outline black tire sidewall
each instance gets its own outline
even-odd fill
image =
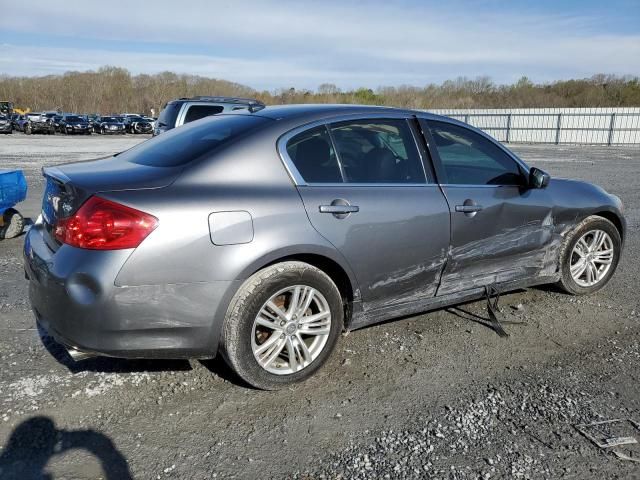
[[[243,297],[240,309],[234,312],[230,309],[229,313],[236,316],[227,326],[232,328],[225,329],[224,346],[224,357],[234,370],[247,382],[255,387],[268,390],[275,389],[305,380],[321,368],[330,356],[341,333],[343,325],[344,309],[341,296],[337,288],[328,276],[313,267],[289,269],[267,278],[254,288],[250,294],[240,291],[239,296]],[[278,291],[294,285],[305,285],[316,289],[325,297],[331,312],[331,331],[324,349],[311,365],[296,373],[287,375],[277,375],[266,371],[258,363],[253,354],[251,343],[253,323],[262,306]],[[241,289],[250,285],[250,279]]]
[[[609,281],[615,272],[620,259],[622,243],[619,231],[611,221],[601,217],[590,217],[579,226],[573,233],[562,255],[561,283],[565,290],[575,295],[587,295],[595,292],[604,287]],[[603,230],[612,238],[614,254],[611,266],[605,277],[595,285],[588,287],[584,287],[577,284],[570,273],[570,264],[573,250],[576,244],[583,235],[592,230]]]

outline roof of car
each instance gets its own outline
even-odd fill
[[[268,106],[254,113],[254,115],[275,119],[276,120],[297,118],[307,116],[319,116],[317,117],[345,114],[390,113],[409,113],[413,112],[436,117],[438,115],[429,114],[425,111],[421,111],[391,107],[366,105],[342,104],[292,104],[284,105]],[[245,115],[247,111],[243,111]]]

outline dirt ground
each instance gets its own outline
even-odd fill
[[[74,364],[51,340],[37,332],[28,302],[21,257],[23,238],[0,242],[0,479],[60,478],[190,478],[346,478],[570,478],[640,478],[640,463],[622,460],[592,444],[573,425],[616,418],[640,420],[640,148],[584,146],[512,146],[528,162],[556,175],[592,181],[623,198],[629,227],[623,260],[608,287],[589,297],[573,297],[547,287],[505,294],[501,300],[504,318],[518,322],[504,326],[511,336],[502,338],[482,324],[485,304],[477,302],[364,329],[342,337],[329,363],[310,382],[278,392],[259,392],[241,385],[220,359],[205,361],[129,361],[101,358]],[[130,147],[143,137],[78,138],[15,135],[0,138],[0,168],[24,168],[30,186],[29,199],[19,207],[28,217],[37,217],[43,187],[40,166],[106,155]],[[640,437],[631,424],[619,424],[608,435]],[[640,448],[636,445],[619,449],[640,459]]]

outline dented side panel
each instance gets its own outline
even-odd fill
[[[451,242],[446,265],[437,294],[442,295],[487,285],[553,273],[556,265],[554,253],[560,245],[563,226],[557,222],[551,197],[545,189],[525,189],[515,186],[484,186],[452,185],[443,187],[451,208]],[[470,199],[483,207],[473,216],[455,211],[455,205],[462,205]]]

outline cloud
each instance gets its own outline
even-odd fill
[[[166,70],[225,78],[259,88],[287,87],[291,86],[312,88],[323,82],[333,82],[343,87],[388,85],[402,83],[423,84],[463,75],[489,75],[499,81],[510,81],[524,74],[538,80],[591,75],[595,73],[636,73],[640,71],[640,33],[602,32],[602,22],[596,17],[546,14],[489,9],[485,1],[472,4],[399,1],[373,2],[342,1],[309,2],[275,1],[211,2],[200,0],[185,2],[153,3],[110,0],[110,8],[97,10],[85,1],[66,0],[62,3],[15,3],[3,13],[3,24],[22,34],[46,33],[51,40],[45,45],[29,45],[23,42],[0,46],[0,72],[20,74],[38,74],[95,68],[107,64],[122,66],[136,72],[154,72]],[[61,46],[58,39],[76,37],[78,44]]]

